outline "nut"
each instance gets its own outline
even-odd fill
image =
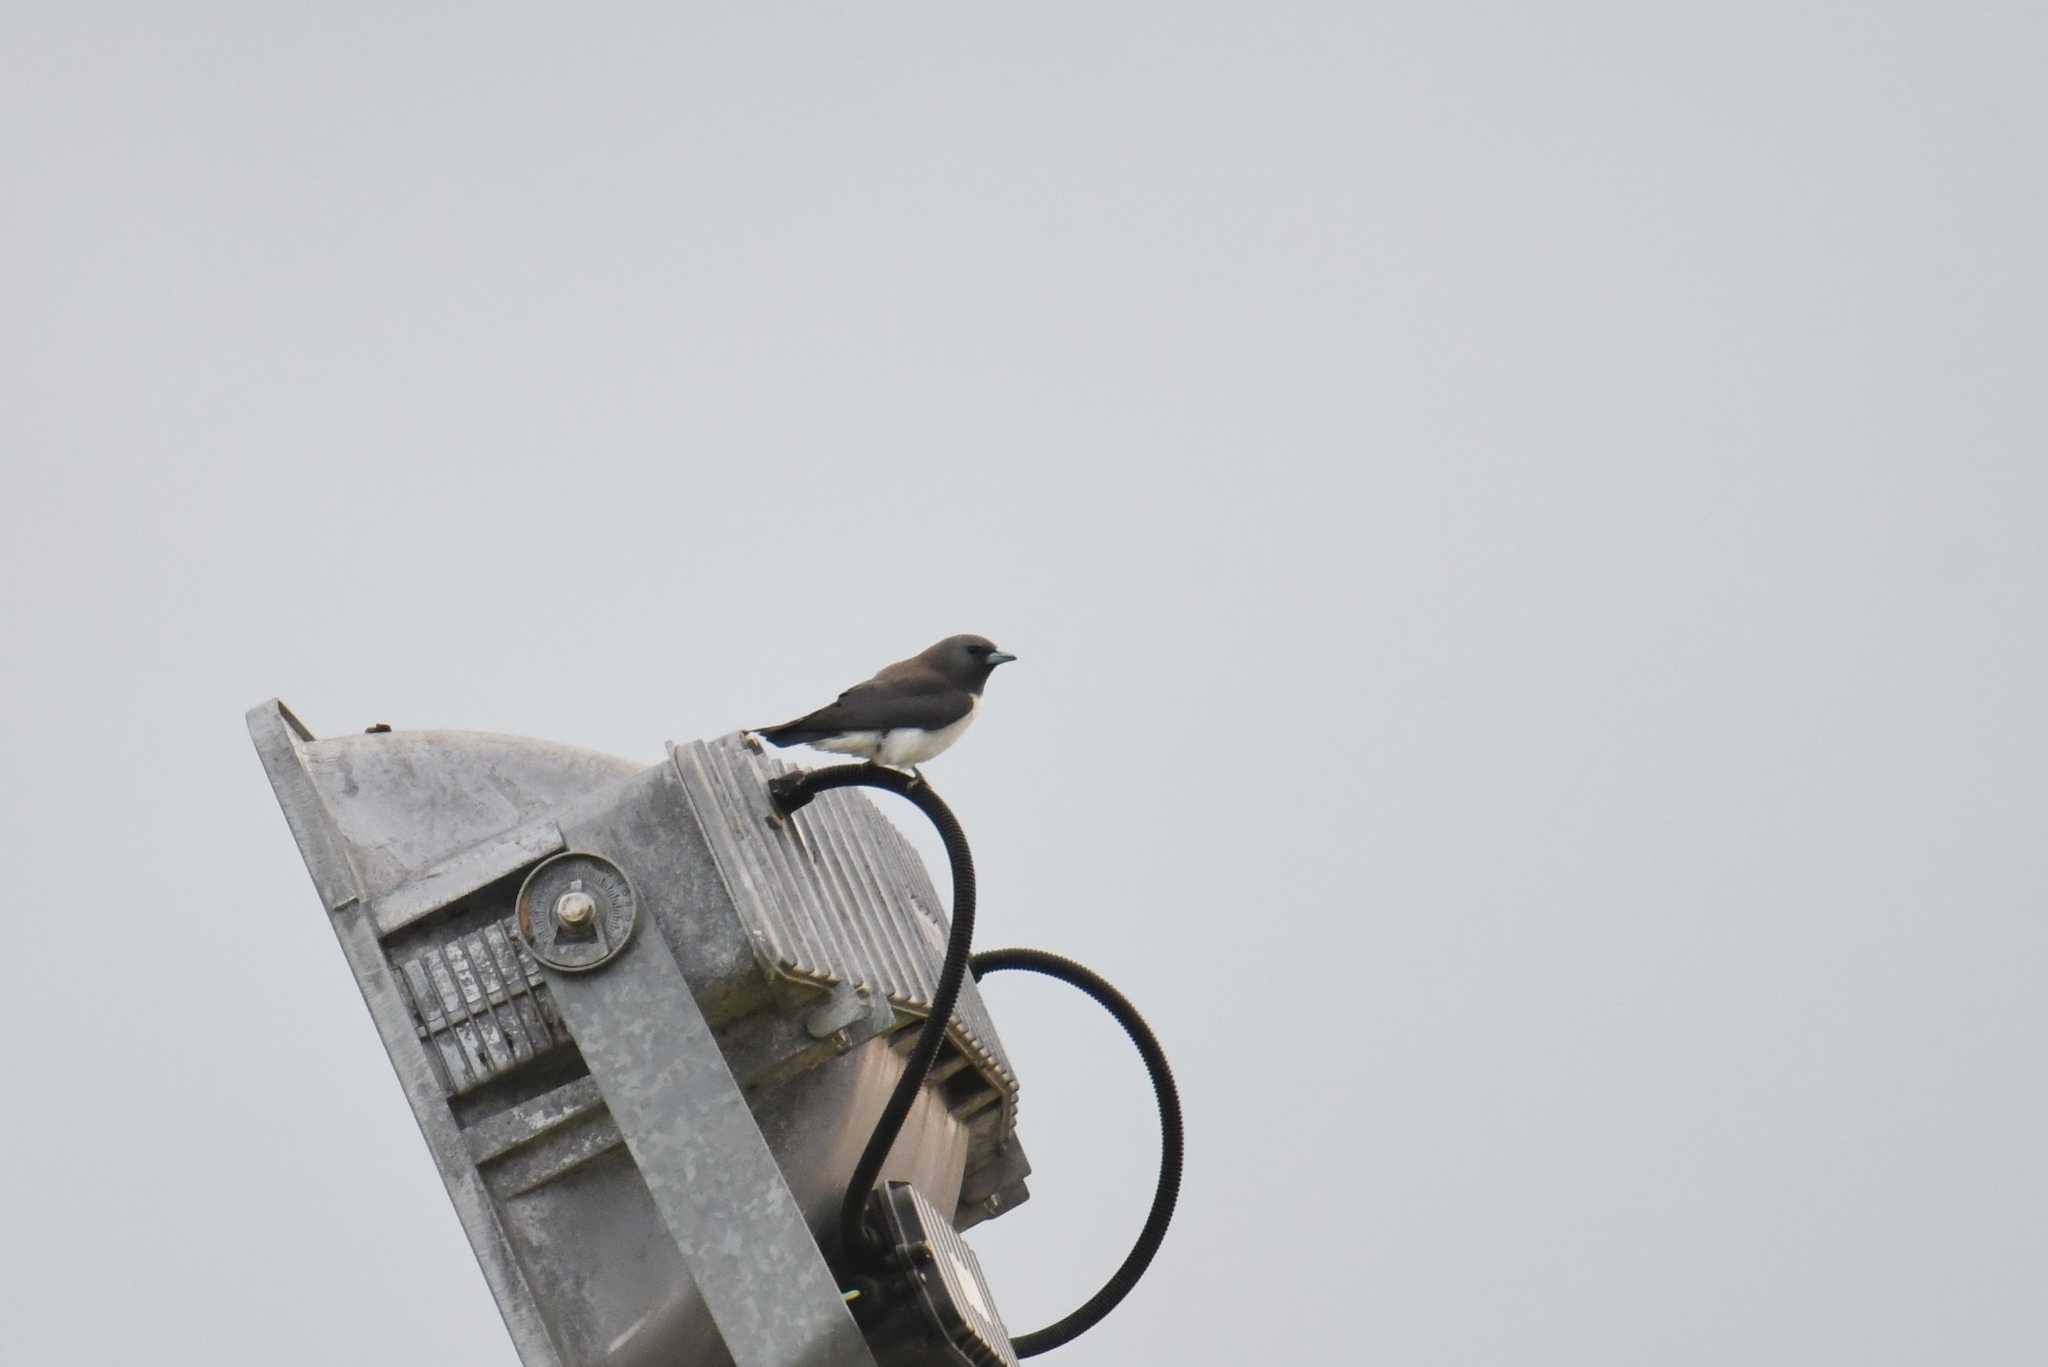
[[[554,909],[555,918],[562,926],[579,928],[590,924],[596,914],[597,904],[587,892],[577,890],[565,893],[557,899]]]

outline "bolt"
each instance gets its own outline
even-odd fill
[[[580,928],[590,923],[597,910],[596,902],[589,894],[579,890],[566,893],[559,897],[553,910],[558,922],[564,926]]]

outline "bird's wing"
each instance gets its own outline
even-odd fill
[[[932,671],[905,671],[892,678],[896,665],[876,677],[845,690],[835,702],[803,719],[806,727],[850,731],[891,729],[902,726],[934,731],[961,719],[973,706],[972,696]]]

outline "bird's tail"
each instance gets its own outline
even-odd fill
[[[779,747],[786,747],[806,744],[831,734],[828,730],[805,725],[804,718],[774,726],[749,728],[755,734]]]

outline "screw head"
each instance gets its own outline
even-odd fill
[[[589,894],[579,890],[565,893],[557,899],[553,913],[560,924],[570,927],[582,927],[590,924],[596,914],[597,904]]]

